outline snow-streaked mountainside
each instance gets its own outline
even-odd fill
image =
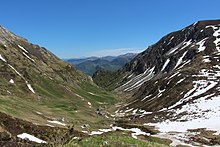
[[[143,108],[147,111],[159,111],[165,108],[171,109],[181,105],[199,97],[203,96],[203,94],[207,95],[215,93],[211,96],[217,96],[219,93],[219,81],[220,73],[219,62],[220,52],[219,48],[220,44],[219,42],[220,32],[220,21],[201,21],[191,25],[184,29],[167,35],[154,45],[150,47],[144,52],[139,55],[122,69],[118,72],[126,72],[125,82],[116,89],[125,93],[134,92],[132,98],[141,101],[141,104],[137,101],[128,105],[125,107],[133,106],[137,103],[139,108]]]
[[[181,30],[169,34],[160,39],[156,44],[148,47],[145,51],[138,55],[129,63],[115,73],[108,74],[109,80],[105,80],[104,88],[114,89],[122,95],[129,97],[125,103],[121,105],[119,109],[115,114],[117,117],[128,118],[131,122],[154,125],[159,127],[162,132],[175,131],[185,132],[189,129],[206,128],[220,132],[220,125],[218,125],[220,118],[220,49],[220,20],[210,20],[208,21],[199,21]],[[105,79],[105,75],[99,72],[98,77],[94,77],[94,81],[98,84]]]

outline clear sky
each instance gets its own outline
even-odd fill
[[[143,50],[157,41],[163,36],[173,31],[178,30],[199,20],[210,19],[220,19],[220,15],[219,11],[220,7],[220,0],[1,0],[0,20],[0,24],[9,30],[20,36],[26,38],[31,42],[45,47],[59,57],[64,58],[79,57],[95,55],[99,56],[108,55],[114,55],[129,52],[133,52]]]

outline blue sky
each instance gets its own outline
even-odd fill
[[[128,52],[135,52],[143,50],[157,41],[162,37],[170,32],[178,30],[198,20],[211,19],[219,19],[220,14],[219,12],[220,0],[135,0],[1,0],[0,20],[0,24],[16,34],[28,39],[31,42],[45,47],[56,55],[61,58],[82,57],[95,55],[99,56],[120,54]]]

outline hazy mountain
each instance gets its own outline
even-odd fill
[[[116,71],[130,61],[134,58],[136,54],[131,53],[127,53],[127,54],[117,56],[113,56],[97,57],[92,57],[76,59],[71,59],[65,60],[68,62],[74,65],[75,65],[76,68],[80,70],[86,74],[90,75],[91,76],[98,70],[102,69],[112,71]]]

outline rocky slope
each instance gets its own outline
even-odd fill
[[[94,78],[96,83],[103,86],[108,89],[116,91],[127,97],[125,104],[122,104],[116,114],[119,117],[128,118],[130,122],[155,125],[159,127],[161,131],[166,132],[172,131],[183,132],[187,131],[188,129],[207,128],[216,131],[220,131],[219,127],[217,123],[220,119],[219,115],[220,107],[219,101],[220,95],[220,61],[220,20],[210,20],[206,21],[199,21],[181,30],[169,34],[160,39],[159,41],[134,58],[131,62],[127,64],[121,69],[115,73],[102,74],[102,72],[98,73]]]

